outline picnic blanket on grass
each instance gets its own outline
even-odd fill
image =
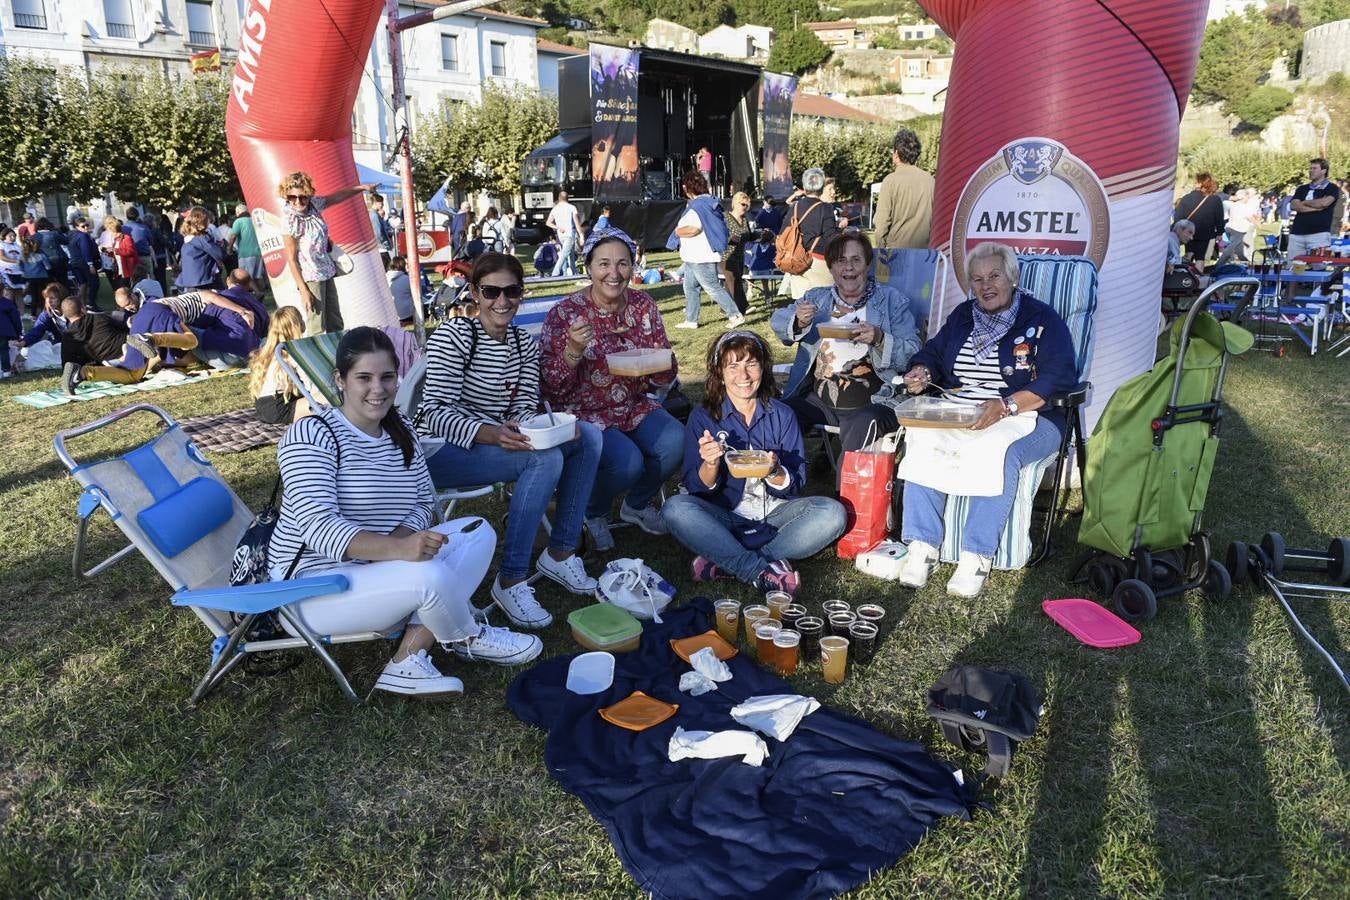
[[[728,714],[732,706],[753,695],[797,693],[798,687],[759,668],[744,652],[727,661],[734,678],[699,698],[678,692],[678,677],[691,668],[672,651],[668,640],[704,632],[712,627],[711,602],[699,598],[687,607],[663,613],[664,624],[645,623],[640,649],[617,655],[613,686],[597,695],[575,695],[564,687],[571,656],[550,658],[519,674],[508,689],[507,705],[522,720],[548,731],[544,763],[564,789],[580,798],[606,830],[622,862],[641,890],[659,898],[773,897],[777,900],[839,894],[867,882],[873,873],[898,861],[945,815],[968,819],[977,804],[974,787],[959,782],[951,767],[934,759],[922,745],[885,736],[863,721],[824,707],[805,718],[785,743],[765,736],[770,754],[761,767],[746,766],[739,758],[668,761],[668,744],[675,728],[713,731],[742,728]],[[597,714],[636,690],[680,706],[676,715],[638,734],[609,724]]]
[[[135,384],[120,384],[104,381],[85,382],[78,385],[75,396],[66,395],[61,389],[35,391],[25,394],[15,395],[12,399],[20,404],[39,409],[43,409],[76,401],[85,401],[140,392],[152,391],[187,383],[197,383],[219,376],[242,374],[247,370],[241,369],[213,370],[203,370],[189,374],[171,369],[162,369],[150,378]]]
[[[253,407],[219,414],[194,417],[179,420],[179,425],[201,450],[209,452],[231,453],[240,452],[257,447],[276,443],[289,427],[289,423],[266,424],[259,420]]]

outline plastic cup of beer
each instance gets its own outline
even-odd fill
[[[781,624],[775,620],[765,617],[757,622],[754,629],[755,635],[756,654],[761,664],[767,667],[777,668],[777,655],[774,644],[774,638],[781,629]]]
[[[859,619],[870,623],[879,626],[881,620],[885,617],[886,613],[885,609],[879,605],[875,604],[865,604],[859,606],[855,611]]]
[[[773,642],[778,670],[784,675],[792,675],[796,674],[799,658],[800,633],[786,629],[780,629],[774,636]]]
[[[851,627],[857,620],[856,614],[851,612],[837,612],[830,615],[829,620],[829,629],[831,634],[842,637],[847,637]]]
[[[740,602],[733,599],[721,599],[714,604],[716,629],[719,635],[729,643],[733,644],[737,641],[740,619]]]
[[[850,604],[845,601],[839,600],[830,600],[822,603],[823,618],[827,620],[832,614],[840,612],[850,612],[852,608]]]
[[[876,625],[859,619],[850,627],[849,636],[856,662],[861,663],[871,662],[875,654],[878,630]]]
[[[796,621],[807,614],[807,610],[804,605],[793,603],[783,608],[781,617],[784,627],[790,629],[794,629]]]
[[[792,598],[790,594],[782,591],[772,591],[765,594],[765,604],[769,608],[771,617],[781,622],[783,609],[792,603]]]
[[[754,626],[759,620],[770,617],[770,613],[767,606],[761,605],[750,605],[742,608],[741,616],[745,624],[745,640],[753,652],[755,640]]]
[[[803,653],[813,654],[819,648],[819,641],[823,634],[825,622],[822,618],[811,616],[803,616],[796,619],[795,629],[800,635],[800,646]]]
[[[820,638],[820,650],[824,682],[832,684],[842,683],[845,679],[849,640],[843,637],[831,635]]]

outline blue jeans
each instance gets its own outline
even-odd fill
[[[1010,444],[1004,458],[1004,481],[1002,495],[969,497],[968,512],[961,539],[960,551],[991,558],[996,552],[1015,497],[1020,471],[1024,466],[1045,458],[1057,450],[1061,437],[1059,429],[1044,417],[1039,416],[1034,431]],[[906,481],[903,494],[902,539],[907,543],[916,539],[939,548],[943,542],[946,493]]]
[[[747,584],[755,586],[761,574],[772,561],[802,559],[812,556],[839,538],[846,525],[846,512],[841,503],[833,498],[816,496],[791,498],[768,514],[765,520],[778,529],[772,541],[756,550],[745,549],[730,530],[733,525],[746,520],[704,498],[692,495],[678,495],[668,499],[662,508],[663,518],[672,535],[693,552],[709,560]]]
[[[683,459],[684,427],[664,409],[657,409],[646,416],[634,430],[625,432],[613,427],[603,430],[603,446],[597,475],[586,513],[588,517],[609,515],[615,499],[627,491],[626,503],[631,509],[645,508],[657,494],[662,486],[681,466]]]
[[[557,258],[551,274],[553,276],[572,275],[576,273],[575,263],[576,243],[576,237],[575,232],[560,236],[560,247]]]
[[[740,315],[734,300],[718,278],[720,268],[718,263],[710,262],[697,263],[687,262],[683,266],[683,286],[686,303],[686,321],[695,322],[699,321],[701,298],[700,289],[708,292],[729,318]]]
[[[448,443],[426,460],[433,481],[438,489],[499,482],[514,482],[504,539],[500,576],[503,581],[518,580],[528,576],[535,533],[556,491],[557,501],[549,548],[559,552],[569,552],[579,546],[585,500],[592,492],[602,445],[601,430],[587,422],[580,422],[580,437],[556,447],[535,451],[510,451],[494,445],[476,444],[469,450]]]

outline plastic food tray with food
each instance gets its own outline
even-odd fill
[[[668,371],[672,368],[673,350],[666,348],[648,348],[622,351],[607,354],[606,358],[609,371],[612,375],[634,377]]]
[[[576,416],[566,413],[553,413],[552,417],[555,424],[550,425],[550,414],[538,414],[523,419],[520,423],[520,432],[530,440],[532,448],[536,450],[548,449],[567,442],[576,435]]]
[[[725,455],[728,470],[733,477],[740,478],[760,478],[767,477],[772,469],[772,458],[770,452],[765,450],[728,450]]]
[[[854,325],[848,324],[821,324],[817,326],[817,331],[821,338],[843,340],[852,340]]]
[[[931,428],[968,428],[979,420],[981,413],[980,406],[971,402],[924,396],[914,396],[894,405],[895,413],[900,424],[908,427]]]

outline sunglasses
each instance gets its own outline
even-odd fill
[[[286,199],[291,202],[306,202],[310,199],[309,195],[288,195]]]
[[[515,300],[522,298],[524,291],[523,285],[518,284],[506,285],[508,286],[481,285],[476,288],[483,298],[490,301],[498,299],[504,294],[509,299]]]

